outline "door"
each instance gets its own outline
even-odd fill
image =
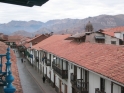
[[[46,68],[46,78],[47,76],[47,66]]]
[[[63,93],[67,93],[67,85],[65,83],[65,91],[64,89],[65,92]]]
[[[43,76],[44,74],[44,65],[43,67]]]
[[[59,92],[62,93],[62,92],[61,89],[62,91],[61,86],[61,80],[59,80]]]
[[[42,74],[42,65],[40,65],[40,74]]]
[[[50,84],[51,82],[51,71],[49,71],[50,77]]]
[[[56,82],[55,73],[54,76],[54,82],[53,86],[55,89],[55,80]]]
[[[75,89],[72,87],[72,93],[77,93]]]
[[[74,66],[74,82],[77,78],[77,68],[78,67]]]

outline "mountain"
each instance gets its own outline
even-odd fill
[[[49,29],[44,27],[45,28],[42,28],[32,33],[35,35],[38,34],[42,34],[49,33],[51,31]]]
[[[17,31],[22,30],[29,32],[33,34],[40,34],[53,32],[58,34],[63,33],[72,33],[72,34],[77,32],[81,32],[84,31],[85,27],[89,20],[93,25],[94,29],[94,31],[96,31],[100,29],[109,28],[119,26],[124,26],[124,14],[120,14],[118,15],[101,15],[93,17],[89,17],[84,19],[69,19],[71,18],[64,19],[50,20],[45,23],[38,21],[32,21],[34,20],[30,21],[26,22],[27,21],[12,21],[8,23],[4,24],[0,24],[0,32],[6,34],[12,34],[12,33]]]
[[[15,35],[21,36],[32,37],[32,33],[22,30],[18,30],[20,31],[17,31],[11,34],[12,36]]]
[[[124,15],[122,14],[120,15],[114,15],[116,16],[108,15],[100,15],[95,17],[91,17],[80,20],[80,22],[76,24],[74,25],[76,26],[71,27],[73,28],[63,30],[56,33],[73,33],[80,32],[84,31],[85,27],[89,20],[92,24],[95,32],[96,31],[100,29],[110,28],[118,26],[124,26]]]
[[[24,30],[28,32],[33,32],[41,28],[41,27],[43,23],[44,22],[35,21],[31,20],[33,21],[27,21],[29,22],[23,21],[12,21],[8,23],[4,24],[0,24],[0,32],[4,32],[3,33],[8,35],[11,34],[16,31],[20,30]]]

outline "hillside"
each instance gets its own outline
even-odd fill
[[[89,17],[84,19],[68,19],[70,18],[65,19],[51,20],[45,23],[37,21],[28,21],[30,22],[22,21],[12,21],[8,23],[4,24],[0,24],[0,30],[1,34],[2,32],[6,34],[12,34],[14,32],[22,30],[29,32],[33,34],[38,34],[54,32],[55,33],[73,33],[80,32],[84,31],[85,26],[90,20],[93,25],[94,29],[94,31],[96,31],[100,29],[109,28],[119,26],[124,26],[124,14],[119,14],[121,15],[101,15],[93,17]]]
[[[21,36],[32,37],[32,33],[22,30],[18,31],[17,31],[11,34],[12,35],[17,35]]]

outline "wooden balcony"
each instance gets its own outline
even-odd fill
[[[56,74],[57,74],[63,79],[67,79],[68,77],[68,70],[62,70],[60,67],[53,63],[52,66],[52,67]]]
[[[45,59],[46,66],[51,66],[51,61],[49,59]]]
[[[72,86],[74,89],[80,93],[88,93],[88,88],[89,82],[84,82],[83,79],[75,79],[76,76],[75,75],[71,75],[71,80]]]
[[[100,91],[99,88],[95,88],[95,93],[105,93],[107,92]]]
[[[71,82],[72,82],[76,80],[77,80],[77,75],[73,75],[73,73],[70,77]]]
[[[39,62],[39,58],[37,57],[35,57],[36,62]]]

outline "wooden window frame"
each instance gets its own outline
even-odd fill
[[[100,90],[101,92],[105,92],[105,79],[101,78],[100,79]]]
[[[111,41],[111,45],[112,44],[116,45],[116,41]]]

